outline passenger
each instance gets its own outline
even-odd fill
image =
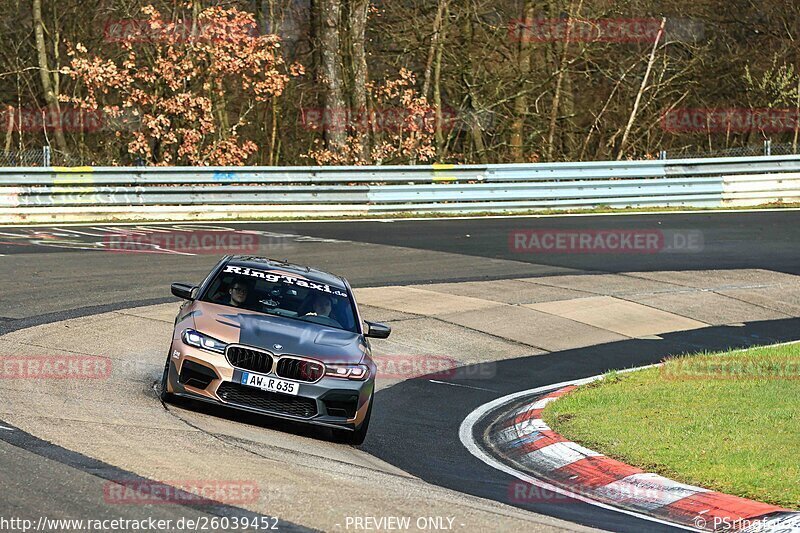
[[[247,285],[240,281],[238,281],[233,284],[229,290],[229,296],[226,304],[235,307],[243,307],[247,299],[249,293],[249,289]]]

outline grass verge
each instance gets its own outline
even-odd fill
[[[609,456],[676,480],[743,497],[796,509],[800,508],[800,343],[781,346],[757,348],[739,352],[707,353],[670,359],[662,367],[622,374],[614,373],[603,380],[587,385],[551,404],[544,410],[544,420],[555,430],[568,438]]]

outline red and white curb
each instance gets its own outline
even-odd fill
[[[473,411],[462,424],[460,430],[461,442],[477,457],[489,465],[513,475],[525,483],[511,484],[508,496],[512,503],[530,501],[555,503],[572,499],[657,522],[697,531],[778,532],[800,532],[800,513],[779,507],[680,483],[617,461],[568,440],[551,429],[540,417],[546,405],[583,384],[600,377],[524,391],[498,399]],[[478,445],[473,436],[473,428],[478,421],[507,404],[523,402],[525,397],[540,395],[546,390],[552,391],[555,386],[554,391],[506,412],[489,427],[485,440],[491,452]]]

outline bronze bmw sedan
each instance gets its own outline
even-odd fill
[[[345,443],[361,444],[366,436],[371,415],[376,367],[372,360],[368,337],[387,338],[391,331],[388,326],[367,322],[365,332],[350,285],[345,279],[319,270],[260,257],[226,255],[199,286],[181,283],[172,283],[172,294],[186,300],[176,318],[172,341],[162,377],[161,396],[164,402],[184,397],[221,404],[236,409],[333,428]]]

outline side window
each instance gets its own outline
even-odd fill
[[[221,268],[223,264],[228,258],[221,259],[198,286],[202,292],[203,287],[209,287],[212,281],[212,278],[216,275],[216,280],[219,280],[220,276],[219,277],[218,272]],[[210,294],[207,288],[204,294],[208,300],[207,295]],[[195,296],[199,296],[196,293]]]
[[[211,285],[207,293],[208,295],[208,300],[212,302],[219,303],[224,302],[226,294],[225,287],[227,285],[224,281],[224,278],[218,277]]]
[[[224,276],[220,276],[211,283],[206,294],[206,300],[214,303],[227,304],[229,301],[229,290],[235,280],[235,276],[229,275]]]

